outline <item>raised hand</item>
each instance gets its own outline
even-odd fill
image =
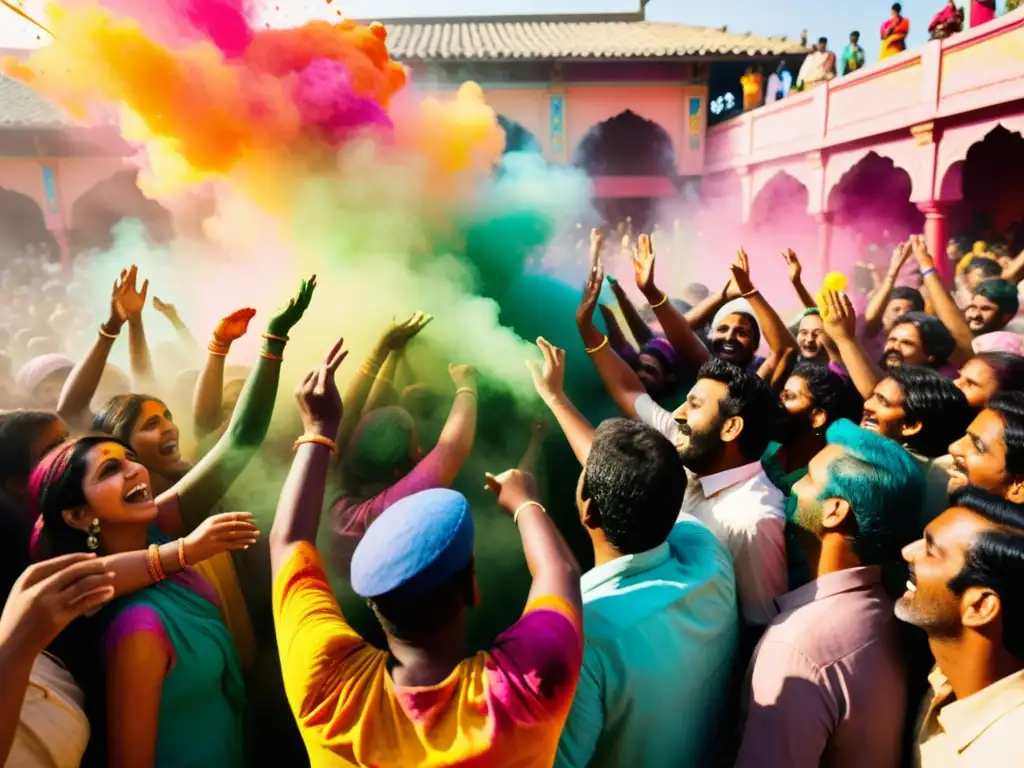
[[[747,295],[755,290],[750,274],[749,256],[742,247],[737,252],[737,258],[730,267],[732,278],[737,290],[741,296]]]
[[[251,512],[230,512],[213,515],[207,518],[185,539],[185,551],[186,561],[191,565],[195,565],[223,552],[244,549],[255,543],[260,533],[255,524]]]
[[[935,263],[933,257],[929,252],[926,240],[922,235],[912,235],[906,246],[912,250],[922,272],[935,268]]]
[[[463,364],[449,364],[449,374],[456,388],[469,388],[475,391],[477,387],[477,375],[475,369],[471,366]]]
[[[426,313],[418,311],[402,323],[393,324],[385,333],[383,340],[384,346],[393,351],[398,351],[402,349],[432,321],[433,317]]]
[[[143,282],[141,289],[137,288],[137,266],[133,265],[127,271],[122,270],[120,279],[115,282],[113,301],[114,308],[122,321],[129,321],[139,318],[144,307],[148,292],[148,279]]]
[[[802,271],[802,266],[795,252],[791,249],[787,249],[782,254],[789,269],[789,276],[791,283],[796,283],[801,279]]]
[[[641,233],[637,242],[637,247],[632,259],[636,284],[638,289],[645,295],[654,288],[654,279],[655,259],[653,247],[649,235]]]
[[[591,253],[592,259],[595,254],[599,254],[604,244],[605,236],[604,231],[598,228],[593,228],[590,235]]]
[[[234,311],[219,322],[214,332],[215,339],[222,344],[229,344],[245,335],[248,329],[248,325],[256,313],[256,309],[245,308]]]
[[[894,279],[897,277],[913,252],[913,243],[910,241],[899,243],[894,249],[889,268],[889,276]]]
[[[824,290],[819,293],[818,300],[825,331],[835,341],[854,339],[856,330],[856,313],[851,300],[845,292],[837,292]]]
[[[343,405],[335,380],[336,371],[348,353],[343,350],[344,339],[339,339],[321,363],[307,374],[295,391],[302,421],[307,434],[314,434],[334,439],[339,429],[343,413]]]
[[[287,337],[290,331],[301,318],[309,305],[316,286],[316,274],[308,280],[303,280],[298,292],[283,309],[278,312],[270,321],[268,325],[268,334],[281,337]]]
[[[76,553],[41,562],[30,566],[15,583],[0,616],[0,647],[10,643],[27,654],[36,655],[44,650],[72,620],[95,610],[114,597],[113,573],[107,570],[105,562],[91,554]]]
[[[173,322],[179,318],[179,316],[175,306],[169,303],[165,303],[158,297],[154,296],[153,302],[153,306],[155,310]]]
[[[564,388],[565,366],[565,351],[553,345],[541,336],[535,341],[543,356],[543,363],[535,360],[526,361],[527,366],[531,373],[536,391],[545,402],[549,402],[563,394]]]
[[[517,469],[510,469],[496,476],[490,473],[485,474],[485,488],[495,495],[500,506],[509,513],[513,513],[527,501],[537,501],[538,495],[536,483],[532,475]]]
[[[596,308],[603,284],[604,278],[604,268],[597,251],[592,250],[590,268],[580,304],[576,313],[577,324],[581,327],[592,325],[594,312]]]

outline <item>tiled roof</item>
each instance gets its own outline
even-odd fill
[[[799,42],[725,31],[721,29],[642,21],[626,22],[622,21],[578,22],[570,21],[458,22],[397,23],[388,24],[388,48],[395,59],[408,61],[541,59],[545,60],[584,59],[665,58],[715,56],[742,56],[800,54],[808,52]]]
[[[32,128],[55,128],[72,126],[76,123],[58,107],[28,87],[4,75],[0,75],[0,129],[7,127]]]

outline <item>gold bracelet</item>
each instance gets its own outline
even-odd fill
[[[177,542],[177,546],[178,560],[182,570],[186,570],[189,566],[186,560],[185,553],[185,542],[184,538],[179,538]]]
[[[338,447],[336,442],[324,436],[318,435],[303,435],[295,441],[293,448],[297,450],[300,445],[307,444],[311,444],[320,445],[329,448],[333,455],[338,455]]]
[[[759,289],[755,288],[745,293],[741,294],[741,298],[745,299],[753,296],[759,293]]]
[[[364,366],[360,366],[356,371],[363,376],[372,380],[376,379],[380,369],[374,370],[369,369]]]
[[[478,395],[476,391],[469,387],[461,387],[456,390],[456,398],[459,394],[463,394],[463,393],[471,395],[475,400],[479,401]]]
[[[159,580],[153,564],[153,548],[151,545],[147,550],[146,557],[147,555],[147,568],[152,582],[156,584]]]
[[[277,362],[282,362],[284,357],[275,355],[263,349],[260,354],[262,358]]]
[[[167,577],[160,560],[159,545],[154,543],[150,545],[148,549],[149,555],[149,560],[151,576],[154,577],[154,582],[160,582],[166,579]]]
[[[518,507],[516,509],[513,514],[513,520],[515,524],[518,524],[518,517],[523,510],[532,506],[539,508],[542,512],[546,513],[545,507],[538,502],[530,500],[525,502]]]
[[[119,337],[119,333],[111,333],[105,330],[101,324],[98,330],[98,334],[102,337],[111,340],[115,340]]]
[[[284,336],[284,337],[271,334],[267,333],[263,333],[261,337],[268,340],[277,341],[283,343],[288,343],[290,337]]]
[[[220,345],[215,342],[211,342],[208,346],[208,352],[213,355],[222,357],[226,357],[229,351],[229,347]]]
[[[609,344],[609,340],[607,334],[598,346],[591,348],[585,348],[585,350],[588,355],[592,355],[601,350]]]
[[[650,305],[651,310],[659,308],[665,304],[669,299],[668,295],[663,293],[661,300],[655,304]]]

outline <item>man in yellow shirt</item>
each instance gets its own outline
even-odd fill
[[[486,482],[518,526],[533,581],[523,616],[486,651],[466,657],[465,618],[478,599],[472,552],[474,526],[466,498],[442,488],[414,494],[388,508],[368,529],[352,558],[352,589],[369,600],[387,635],[389,651],[375,650],[346,623],[329,585],[323,561],[314,544],[322,508],[326,475],[343,408],[333,375],[344,356],[339,343],[321,366],[307,376],[297,395],[305,428],[279,503],[270,539],[274,589],[274,615],[286,693],[314,766],[551,766],[576,687],[582,659],[581,603],[578,564],[537,498],[531,477],[514,469]]]

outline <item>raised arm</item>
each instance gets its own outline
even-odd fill
[[[208,352],[207,357],[196,384],[193,400],[193,425],[196,437],[200,438],[218,430],[222,424],[223,397],[225,362],[232,343],[243,336],[247,332],[249,323],[256,313],[255,309],[243,308],[232,313],[220,321],[207,348]]]
[[[700,329],[712,322],[716,313],[728,302],[740,297],[734,282],[731,278],[720,291],[711,294],[688,312],[684,316],[691,329]]]
[[[192,360],[198,354],[199,348],[196,340],[189,329],[181,319],[175,306],[164,302],[154,295],[153,308],[165,317],[175,330],[180,343]]]
[[[332,452],[338,450],[333,438],[338,432],[343,414],[342,401],[335,382],[336,371],[347,355],[343,348],[343,339],[339,339],[322,363],[305,376],[295,393],[298,403],[304,430],[303,435],[296,443],[296,455],[281,492],[270,536],[271,569],[274,578],[297,544],[304,541],[315,546],[325,492],[327,474]]]
[[[74,368],[63,386],[57,408],[58,413],[74,430],[85,432],[91,429],[92,416],[90,405],[101,380],[110,352],[126,321],[126,316],[121,301],[127,291],[128,270],[122,270],[119,278],[115,280],[111,297],[109,318],[99,327],[97,339],[86,355]]]
[[[638,397],[646,394],[646,390],[637,375],[610,346],[607,336],[601,334],[593,322],[593,316],[600,292],[604,275],[603,267],[599,259],[592,259],[588,280],[584,290],[584,294],[576,314],[577,324],[584,346],[608,392],[623,413],[632,418],[636,418],[635,404]]]
[[[102,560],[91,554],[68,555],[39,563],[28,568],[15,583],[0,616],[0,709],[0,765],[6,765],[20,720],[20,715],[35,660],[70,622],[99,608],[114,597],[113,577]]]
[[[399,366],[404,355],[404,350],[395,350],[390,352],[375,379],[370,393],[363,407],[363,412],[369,412],[379,408],[398,403],[398,392],[395,385],[395,380]]]
[[[532,375],[535,387],[540,397],[550,409],[566,437],[575,455],[581,466],[585,464],[593,438],[594,428],[575,407],[564,392],[565,360],[565,351],[553,345],[541,336],[536,342],[543,356],[543,363],[528,360],[527,365]]]
[[[454,482],[471,451],[475,440],[478,404],[477,383],[476,373],[469,365],[449,365],[449,373],[456,388],[456,395],[451,409],[437,443],[426,458],[435,469],[438,484],[443,487],[448,487]]]
[[[749,258],[744,249],[740,248],[737,253],[737,258],[731,267],[733,280],[741,294],[748,301],[756,316],[765,338],[771,350],[780,356],[789,348],[797,349],[798,345],[792,334],[774,309],[753,284],[750,271]]]
[[[119,305],[125,317],[128,328],[129,356],[132,381],[135,391],[159,393],[154,374],[150,352],[147,344],[142,316],[148,292],[148,279],[143,282],[141,289],[137,288],[137,267],[133,265],[129,271],[124,292],[119,299]]]
[[[782,254],[789,269],[789,275],[790,281],[798,297],[805,308],[811,308],[816,307],[816,303],[813,297],[802,282],[802,267],[796,253],[792,249],[788,249]]]
[[[923,236],[912,236],[911,243],[914,255],[920,266],[923,286],[927,288],[935,314],[951,333],[956,342],[956,349],[949,359],[949,364],[960,367],[974,356],[973,345],[973,335],[962,312],[956,304],[935,268],[934,260],[928,251],[926,242]]]
[[[900,273],[911,254],[910,244],[900,243],[895,249],[886,275],[870,298],[865,312],[863,333],[866,338],[875,338],[881,329],[883,317]]]
[[[528,605],[543,597],[554,596],[566,601],[574,610],[577,616],[581,616],[580,568],[574,556],[542,505],[532,476],[517,470],[509,470],[497,476],[486,474],[486,486],[497,498],[500,506],[513,516],[520,532],[527,564],[533,580],[527,601]]]
[[[345,404],[344,415],[336,437],[339,451],[343,453],[362,416],[367,401],[372,391],[381,369],[389,358],[392,352],[401,350],[432,320],[431,316],[421,312],[417,312],[405,321],[392,325],[381,335],[368,357],[359,368],[356,375],[350,382],[343,399]]]
[[[826,333],[836,344],[844,366],[859,394],[866,400],[870,398],[878,381],[883,377],[883,372],[868,356],[856,337],[856,314],[850,299],[846,294],[829,291],[822,291],[821,315]]]
[[[608,275],[607,280],[629,330],[638,346],[642,346],[653,338],[653,333],[620,284],[612,276]]]
[[[308,281],[304,280],[298,294],[269,322],[262,351],[242,391],[230,422],[224,434],[206,456],[177,483],[158,499],[159,513],[158,521],[162,530],[173,536],[181,530],[192,531],[206,517],[256,453],[269,428],[278,387],[282,357],[289,333],[308,308],[316,283],[315,276]]]
[[[710,353],[693,331],[685,316],[655,284],[655,257],[650,238],[647,234],[641,234],[638,240],[637,249],[633,259],[634,270],[637,287],[643,294],[654,311],[665,335],[685,365],[690,366],[695,371],[710,358]]]
[[[612,308],[603,304],[597,305],[601,313],[606,327],[610,345],[617,351],[621,353],[625,353],[633,348],[631,344],[625,335]]]

